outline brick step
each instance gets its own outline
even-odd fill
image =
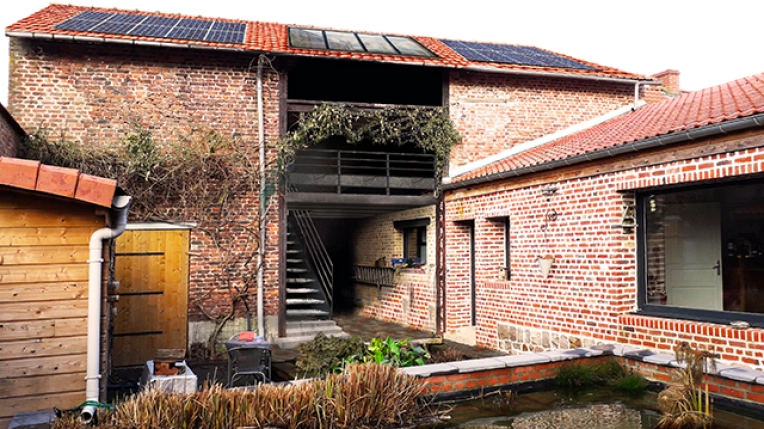
[[[286,309],[286,316],[305,317],[329,317],[329,312],[323,310],[315,309]]]
[[[285,349],[292,349],[297,347],[301,344],[307,343],[313,340],[316,334],[308,334],[302,336],[286,337],[277,339],[277,342],[280,348]],[[344,332],[340,332],[340,333],[328,335],[330,336],[341,337],[345,338],[350,336]]]
[[[287,268],[286,271],[288,273],[303,273],[308,272],[308,269],[304,268]]]
[[[301,259],[289,259],[289,258],[285,261],[290,264],[296,264],[301,263],[305,260]]]

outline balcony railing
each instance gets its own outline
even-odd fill
[[[358,265],[354,265],[354,279],[356,282],[376,285],[377,287],[386,286],[395,286],[395,282],[394,278],[395,268]]]
[[[378,152],[316,149],[301,150],[296,154],[295,163],[290,167],[289,182],[299,192],[331,192],[339,194],[420,195],[432,192],[435,188],[436,163],[434,154],[426,154]]]

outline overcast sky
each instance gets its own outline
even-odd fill
[[[419,35],[466,40],[532,45],[631,72],[648,75],[668,69],[681,71],[681,87],[687,90],[700,89],[764,71],[764,55],[760,52],[762,14],[764,2],[736,0],[708,3],[694,1],[650,0],[637,2],[580,0],[545,1],[541,0],[388,0],[371,2],[362,0],[253,0],[246,1],[204,0],[169,1],[158,0],[62,0],[61,3],[139,10],[331,27],[342,29]],[[3,0],[0,10],[0,24],[3,28],[50,4],[48,0]],[[7,103],[8,38],[3,39],[0,48],[0,102]]]

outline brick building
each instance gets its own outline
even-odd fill
[[[113,145],[138,124],[151,130],[157,141],[175,141],[193,126],[212,130],[255,152],[264,144],[266,164],[275,162],[279,140],[302,113],[324,103],[344,103],[360,109],[378,109],[387,106],[421,106],[446,109],[463,139],[451,152],[451,176],[475,163],[554,136],[564,136],[632,110],[646,86],[658,83],[652,79],[536,48],[300,27],[269,23],[184,17],[173,15],[53,5],[5,29],[11,44],[9,110],[29,130],[41,125],[82,145]],[[444,212],[436,207],[437,185],[432,167],[416,174],[400,166],[409,161],[432,166],[433,156],[412,146],[373,146],[363,143],[350,147],[340,142],[325,140],[298,154],[287,179],[294,189],[277,182],[279,192],[269,198],[265,215],[265,247],[233,239],[233,252],[264,255],[263,323],[267,334],[276,339],[302,335],[300,320],[322,318],[360,304],[365,314],[429,330],[461,327],[458,316],[443,317],[445,293],[437,286],[444,267],[437,250],[444,237],[437,227]],[[220,262],[225,254],[201,228],[191,229],[189,271],[189,343],[203,341],[213,327],[193,301],[201,296],[224,299],[227,292]],[[235,220],[245,227],[257,227],[260,194],[237,195],[239,216]],[[244,312],[228,325],[231,331],[247,329]],[[392,258],[407,258],[411,265],[396,272],[390,265]],[[346,163],[355,156],[366,162],[365,169]],[[198,222],[198,214],[184,213],[179,221]],[[369,173],[373,162],[383,162],[382,173]],[[488,345],[490,338],[479,331],[477,340]],[[326,162],[344,168],[344,173],[328,168]],[[320,237],[323,244],[311,244],[309,237]],[[253,297],[249,306],[252,314],[257,303]],[[396,176],[393,165],[406,171]]]
[[[764,75],[757,75],[646,106],[576,134],[540,144],[490,162],[466,167],[444,187],[446,211],[446,331],[471,337],[479,344],[516,353],[616,342],[670,352],[679,340],[716,351],[724,362],[764,369],[762,300],[761,253],[764,228],[762,173],[764,166]],[[547,273],[540,268],[546,256],[554,259]]]

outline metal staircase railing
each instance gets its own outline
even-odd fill
[[[289,210],[293,215],[301,235],[304,241],[304,248],[314,267],[320,285],[331,314],[333,307],[333,263],[308,212],[304,210]]]

